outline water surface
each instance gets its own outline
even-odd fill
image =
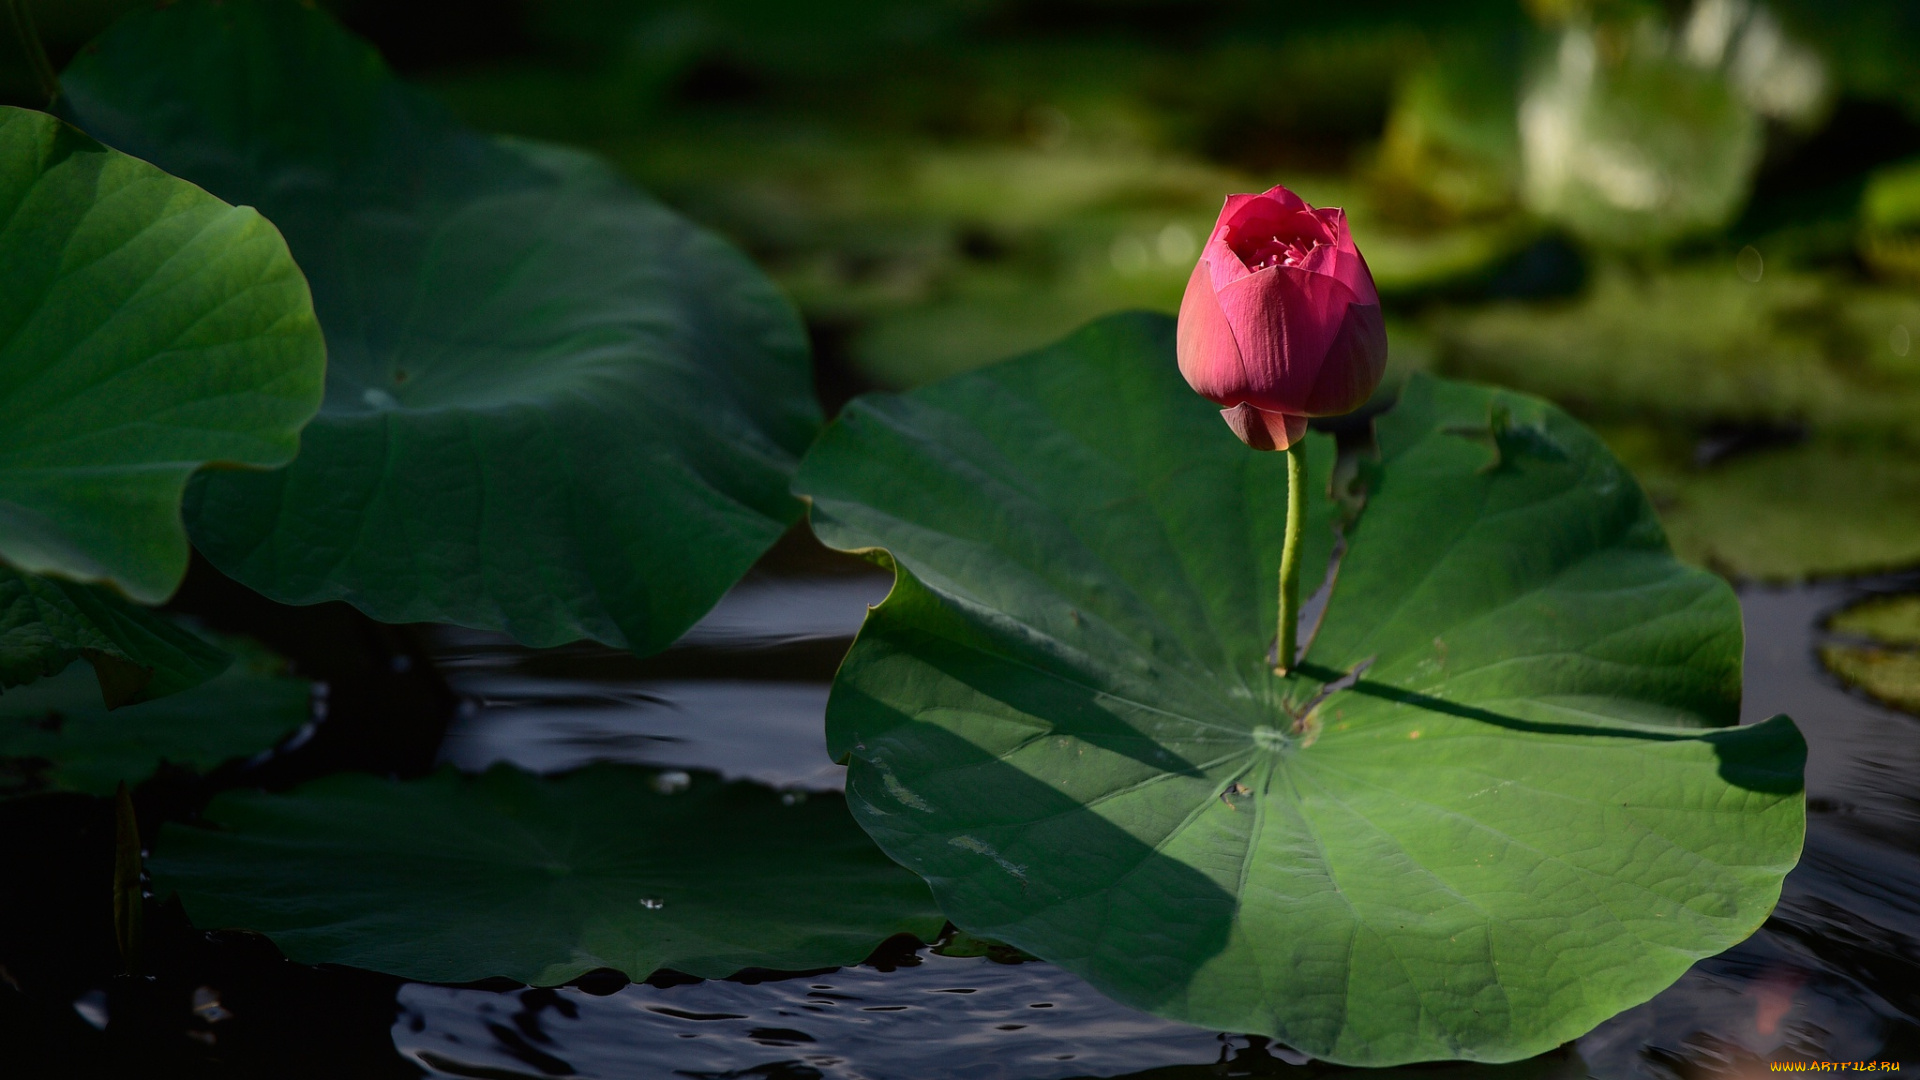
[[[1203,1030],[1152,1017],[1109,1001],[1075,977],[1044,963],[942,955],[925,948],[838,971],[705,982],[666,977],[614,987],[595,983],[549,990],[489,990],[409,984],[399,988],[394,1049],[433,1077],[734,1077],[932,1080],[1064,1080],[1069,1077],[1299,1075],[1330,1069],[1261,1038]],[[1456,1064],[1385,1072],[1665,1078],[1762,1075],[1773,1060],[1907,1061],[1920,1070],[1920,722],[1845,690],[1814,659],[1826,615],[1867,594],[1920,588],[1920,574],[1741,592],[1748,639],[1743,724],[1789,712],[1808,739],[1808,845],[1775,913],[1750,941],[1697,965],[1673,987],[1551,1056],[1497,1069]],[[501,759],[549,772],[601,758],[716,772],[785,788],[834,789],[841,780],[820,733],[829,667],[816,679],[629,677],[580,650],[573,675],[547,657],[543,676],[526,673],[530,655],[500,640],[450,631],[440,645],[455,686],[473,702],[450,731],[442,758],[473,769]],[[885,578],[856,577],[818,582],[748,581],[675,651],[736,650],[737,670],[805,642],[851,637],[867,605],[885,594]]]

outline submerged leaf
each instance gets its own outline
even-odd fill
[[[75,675],[76,682],[93,682],[86,695],[110,709],[172,694],[203,683],[224,671],[232,657],[164,617],[122,599],[102,587],[20,573],[0,563],[0,689],[20,686],[60,673],[79,658],[92,662],[93,679]],[[0,697],[0,714],[10,709],[27,691],[14,690]]]
[[[106,711],[89,673],[80,664],[31,686],[0,695],[0,766],[20,793],[48,789],[110,796],[121,781],[137,786],[164,762],[205,772],[229,760],[265,751],[309,718],[310,683],[286,675],[283,661],[242,639],[222,639],[237,655],[237,662],[211,681],[158,700]],[[161,623],[159,616],[141,612],[148,619]]]
[[[594,968],[609,966],[638,979],[664,966],[702,977],[724,977],[746,967],[798,970],[857,963],[890,935],[906,932],[931,941],[944,922],[922,882],[886,859],[856,827],[837,794],[795,798],[765,787],[695,773],[685,788],[645,769],[604,764],[547,779],[500,766],[474,777],[446,770],[419,781],[397,782],[360,775],[331,776],[284,794],[232,792],[216,798],[205,815],[217,828],[163,827],[152,864],[158,889],[179,892],[189,915],[202,927],[243,927],[266,933],[291,959],[346,964],[428,981],[469,981],[498,975],[539,985],[560,984]]]
[[[800,513],[787,480],[819,424],[803,330],[789,305],[740,253],[626,185],[599,161],[569,152],[486,139],[461,128],[439,105],[396,80],[373,52],[312,6],[281,0],[241,4],[187,1],[129,16],[75,61],[64,77],[64,108],[96,134],[273,216],[308,275],[331,352],[325,403],[292,467],[269,475],[203,474],[187,504],[195,544],[226,573],[284,603],[345,599],[382,621],[442,621],[508,631],[526,644],[553,645],[585,637],[647,653],[665,646],[701,616]]]
[[[50,115],[0,106],[0,560],[25,571],[109,583],[135,600],[156,604],[172,593],[187,569],[188,543],[179,508],[188,478],[202,464],[278,467],[295,457],[300,430],[319,405],[326,353],[305,282],[278,232],[252,208],[231,206],[143,161],[109,149]]]
[[[798,481],[821,539],[840,549],[885,549],[898,569],[894,591],[870,616],[836,681],[828,715],[830,747],[849,762],[848,803],[884,850],[926,877],[956,924],[1067,967],[1122,1001],[1196,1024],[1270,1034],[1323,1059],[1375,1065],[1448,1057],[1509,1061],[1552,1047],[1666,987],[1692,963],[1750,935],[1773,905],[1804,835],[1803,743],[1789,719],[1720,730],[1737,715],[1742,637],[1737,602],[1723,581],[1674,561],[1644,495],[1593,435],[1543,401],[1476,387],[1416,378],[1377,427],[1381,459],[1305,662],[1286,680],[1266,668],[1286,498],[1277,456],[1246,453],[1175,372],[1172,320],[1131,315],[1101,321],[1043,352],[896,397],[868,397],[847,408],[809,456]],[[1314,436],[1310,567],[1327,563],[1329,440]]]

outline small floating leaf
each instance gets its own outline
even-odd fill
[[[242,927],[266,933],[291,959],[346,964],[428,981],[469,981],[497,975],[540,985],[560,984],[596,967],[612,967],[638,979],[664,966],[702,977],[724,977],[746,967],[798,970],[857,963],[888,937],[905,931],[931,941],[944,923],[923,882],[888,860],[854,824],[839,796],[820,795],[788,803],[773,789],[693,773],[687,786],[664,792],[645,769],[602,764],[556,778],[541,778],[502,766],[473,777],[446,770],[419,781],[397,782],[360,775],[331,776],[284,794],[234,792],[216,797],[205,814],[213,829],[164,826],[151,864],[160,893],[178,890],[189,915],[202,927]]]
[[[1884,649],[1867,646],[1826,645],[1821,648],[1821,658],[1827,668],[1846,682],[1889,706],[1909,712],[1920,713],[1920,651]]]
[[[58,674],[80,658],[92,662],[92,679],[76,670],[61,693],[110,709],[172,694],[203,683],[224,671],[232,657],[161,615],[128,602],[102,587],[19,572],[0,562],[0,689],[16,687]],[[15,711],[38,690],[11,690],[0,698],[0,715]]]
[[[228,575],[284,603],[344,599],[382,621],[440,621],[507,631],[529,645],[552,645],[586,637],[648,653],[663,647],[700,617],[801,512],[786,488],[795,464],[819,426],[804,331],[789,304],[739,252],[625,184],[603,162],[568,151],[484,138],[460,127],[439,105],[395,79],[374,52],[309,3],[186,1],[130,15],[76,60],[63,77],[63,107],[98,136],[272,215],[307,274],[330,351],[325,402],[292,467],[268,475],[202,474],[186,506],[195,545]]]
[[[1901,594],[1874,598],[1845,609],[1829,621],[1829,629],[1839,633],[1869,637],[1886,645],[1920,648],[1920,594]]]
[[[157,700],[106,711],[88,669],[79,664],[35,684],[0,695],[0,795],[46,789],[111,795],[119,782],[138,785],[164,762],[205,772],[229,760],[265,751],[309,719],[310,683],[285,674],[282,660],[241,639],[222,639],[238,660],[212,680]],[[186,633],[159,615],[139,610],[146,619],[172,633]],[[221,666],[236,658],[219,651]]]
[[[1171,319],[1126,315],[1102,321],[1039,353],[899,396],[861,398],[831,426],[800,470],[816,533],[838,549],[887,551],[898,576],[840,670],[829,706],[829,746],[849,762],[848,804],[887,853],[924,875],[955,924],[1069,968],[1119,1000],[1200,1025],[1268,1034],[1326,1060],[1373,1065],[1452,1057],[1509,1061],[1553,1047],[1671,984],[1692,962],[1747,937],[1772,908],[1804,836],[1803,740],[1787,718],[1734,729],[1742,637],[1738,605],[1724,581],[1674,561],[1642,492],[1591,433],[1537,398],[1420,378],[1376,425],[1381,457],[1318,631],[1296,678],[1275,679],[1266,666],[1286,498],[1279,456],[1247,452],[1177,375]],[[1310,539],[1333,517],[1322,480],[1315,482]],[[1323,479],[1332,447],[1313,436],[1308,452]]]
[[[1920,714],[1920,595],[1906,594],[1873,598],[1846,609],[1829,620],[1829,629],[1838,634],[1867,638],[1874,644],[1831,642],[1821,646],[1820,655],[1827,668],[1850,685],[1895,708]]]

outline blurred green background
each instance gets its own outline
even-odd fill
[[[829,407],[866,388],[911,386],[1034,347],[1115,308],[1173,309],[1223,195],[1284,183],[1317,204],[1345,206],[1388,305],[1393,369],[1494,381],[1552,397],[1596,426],[1643,479],[1683,556],[1739,578],[1786,579],[1920,564],[1920,5],[1900,0],[1466,1],[1199,4],[1174,0],[742,0],[336,0],[328,5],[470,123],[491,131],[576,144],[605,154],[656,195],[739,243],[788,290],[812,329]],[[130,4],[123,0],[27,0],[57,65]],[[24,64],[8,56],[6,100],[33,104]]]

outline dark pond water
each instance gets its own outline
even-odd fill
[[[965,957],[894,941],[863,966],[803,974],[751,972],[731,980],[692,981],[665,972],[644,983],[594,975],[561,989],[436,986],[285,963],[260,941],[214,937],[147,980],[70,981],[55,1002],[38,990],[40,1023],[119,1035],[120,1048],[169,1047],[139,1060],[178,1062],[189,1074],[485,1077],[730,1077],[930,1080],[988,1078],[1298,1076],[1334,1070],[1262,1039],[1196,1029],[1119,1007],[1064,971],[1005,953]],[[1762,1075],[1772,1060],[1899,1061],[1920,1072],[1920,720],[1855,696],[1817,666],[1825,616],[1867,594],[1920,589],[1920,573],[1742,593],[1748,637],[1744,723],[1790,712],[1809,740],[1809,840],[1776,913],[1752,940],[1695,966],[1676,986],[1550,1056],[1497,1069],[1446,1064],[1382,1074],[1683,1078]],[[838,790],[842,770],[827,760],[820,720],[833,667],[886,577],[843,575],[799,579],[750,577],[672,652],[644,661],[586,646],[532,653],[489,635],[436,629],[425,646],[463,701],[439,751],[442,760],[473,769],[501,760],[548,772],[603,759],[718,773],[787,789]]]

